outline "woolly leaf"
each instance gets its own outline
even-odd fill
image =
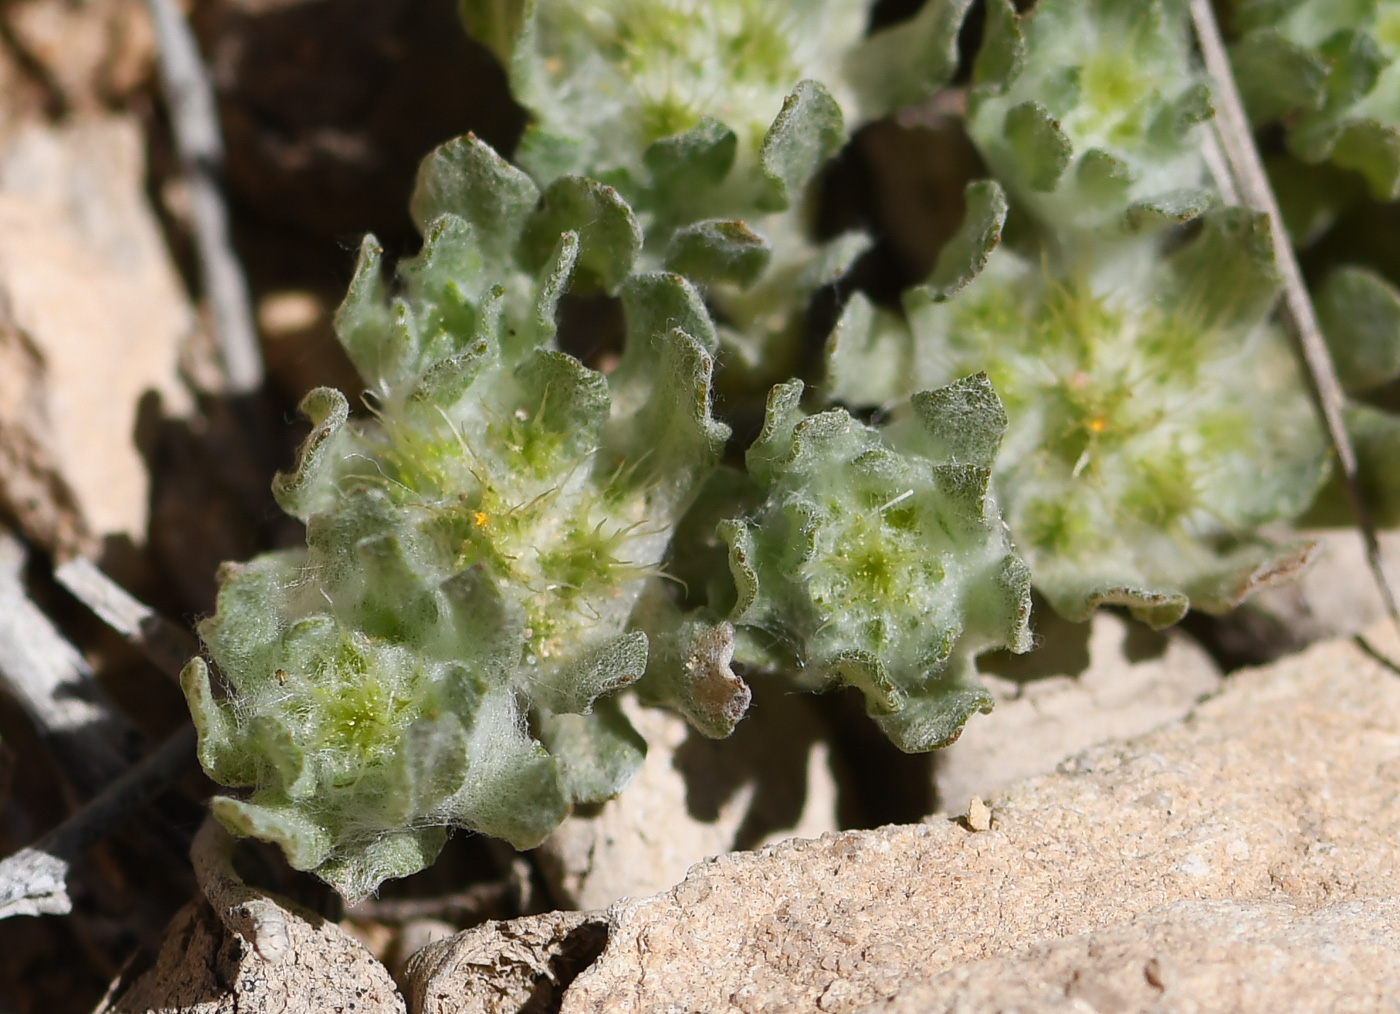
[[[244,802],[227,797],[215,797],[210,804],[211,812],[227,830],[240,837],[254,837],[274,843],[281,847],[290,865],[295,869],[312,870],[322,865],[331,847],[329,835],[303,813],[290,805],[270,805]]]
[[[1200,237],[1170,258],[1167,298],[1174,302],[1189,304],[1204,327],[1236,328],[1255,322],[1268,313],[1277,299],[1280,283],[1274,260],[1272,237],[1266,215],[1232,206],[1207,216]]]
[[[613,694],[639,680],[646,668],[648,653],[648,642],[645,634],[634,631],[616,637],[578,654],[565,665],[542,679],[531,677],[529,689],[531,698],[541,707],[558,714],[588,714],[599,697]]]
[[[908,699],[898,711],[876,717],[876,723],[895,746],[908,753],[924,752],[947,746],[958,739],[967,721],[976,713],[990,713],[995,703],[990,693],[977,683],[969,665],[963,671],[932,680]]]
[[[1400,458],[1400,416],[1368,405],[1354,403],[1346,406],[1344,415],[1347,431],[1356,455],[1358,479],[1374,524],[1384,528],[1400,527],[1400,473],[1394,465]],[[1335,474],[1322,490],[1304,520],[1311,525],[1351,526],[1355,525],[1355,515],[1341,475]]]
[[[345,897],[358,899],[368,896],[385,880],[400,877],[425,868],[436,859],[447,839],[446,829],[439,827],[395,830],[375,839],[353,854],[328,860],[316,868],[316,872]]]
[[[1005,194],[994,180],[980,180],[968,184],[964,192],[965,213],[958,230],[942,249],[926,285],[929,297],[936,301],[942,301],[956,294],[981,272],[992,252],[999,244],[1008,209]]]
[[[1316,298],[1317,313],[1340,381],[1349,392],[1362,392],[1389,382],[1400,376],[1400,292],[1381,276],[1365,268],[1346,266],[1334,270],[1320,286]]]
[[[451,213],[464,217],[471,225],[483,257],[488,261],[508,257],[540,195],[534,183],[524,174],[504,160],[483,142],[469,134],[442,145],[425,158],[419,170],[410,206],[415,225],[426,235],[430,223],[442,214]]]
[[[723,181],[734,164],[738,147],[738,138],[730,127],[710,116],[702,116],[695,127],[675,135],[659,138],[648,146],[642,156],[643,164],[652,174],[655,185],[665,198],[677,199],[687,190],[714,186]]]
[[[982,46],[975,59],[971,81],[980,94],[993,95],[1004,93],[1022,72],[1026,58],[1026,44],[1020,28],[1020,18],[1011,0],[988,0]]]
[[[687,276],[702,284],[729,282],[742,286],[751,285],[762,273],[772,257],[772,247],[765,238],[754,233],[742,222],[710,220],[696,223],[678,230],[671,238],[666,255],[666,268]]]
[[[533,267],[542,266],[565,232],[576,232],[579,238],[578,267],[607,292],[613,293],[626,277],[641,247],[641,230],[631,210],[613,188],[583,177],[565,176],[553,182],[545,191],[541,205],[526,226],[521,241],[524,262]]]
[[[782,109],[765,136],[759,151],[759,161],[768,185],[767,193],[760,199],[759,206],[770,211],[782,210],[790,206],[820,165],[833,155],[843,142],[845,134],[841,109],[824,86],[817,81],[807,80],[799,83],[795,90],[784,99]]]
[[[377,378],[380,374],[380,357],[383,351],[383,336],[392,326],[392,314],[386,303],[382,275],[382,249],[373,236],[366,236],[361,244],[352,281],[344,301],[337,311],[334,323],[336,333],[349,358],[362,378]]]
[[[1062,130],[1059,122],[1043,104],[1029,100],[1007,110],[1004,126],[1006,140],[1019,163],[1025,185],[1034,191],[1052,191],[1069,165],[1073,149],[1069,139]]]
[[[1243,100],[1252,121],[1259,123],[1273,121],[1300,110],[1313,110],[1322,107],[1326,93],[1327,64],[1320,55],[1294,43],[1276,30],[1266,28],[1249,34],[1230,49],[1230,59]]]
[[[503,65],[510,67],[517,42],[534,14],[535,0],[459,0],[458,7],[459,14],[468,32],[490,50]]]
[[[337,450],[336,439],[348,418],[348,402],[338,390],[321,387],[309,392],[303,399],[299,408],[312,424],[312,429],[299,449],[296,469],[290,473],[278,473],[272,484],[273,495],[282,509],[303,521],[327,506],[335,491],[320,480],[326,476],[328,460]]]
[[[1381,200],[1393,201],[1400,197],[1400,125],[1365,120],[1360,122],[1349,124],[1337,134],[1331,153],[1332,162],[1343,168],[1355,170],[1368,181],[1372,194]]]
[[[923,99],[951,78],[958,65],[957,40],[970,0],[928,0],[910,20],[880,30],[851,50],[845,58],[845,70],[858,96],[862,115],[873,119]]]
[[[852,405],[877,405],[888,399],[892,392],[901,389],[912,365],[912,345],[903,322],[887,311],[876,307],[859,291],[851,296],[827,340],[826,351],[826,374],[822,387],[826,399]]]
[[[713,358],[700,342],[679,329],[653,339],[654,349],[638,350],[638,360],[655,362],[653,396],[629,419],[616,419],[607,436],[605,451],[614,466],[613,489],[648,489],[650,501],[683,507],[698,481],[713,468],[729,435],[728,427],[714,420],[710,413],[711,383],[714,366]],[[617,371],[634,377],[638,370],[629,362],[630,350]]]
[[[961,379],[943,388],[915,393],[911,400],[913,411],[929,440],[920,442],[922,452],[930,458],[987,466],[993,463],[1007,426],[1005,411],[986,374],[982,373]]]
[[[714,353],[718,346],[718,339],[700,293],[685,279],[676,274],[659,272],[634,275],[628,279],[621,292],[628,330],[628,360],[621,376],[615,374],[613,378],[614,390],[630,372],[634,376],[644,371],[641,363],[655,348],[652,337],[673,328],[679,329],[698,341],[707,352]]]
[[[541,740],[558,760],[562,782],[569,799],[576,804],[601,803],[619,794],[638,772],[646,754],[646,743],[629,722],[613,697],[601,701],[591,714],[553,714],[541,722]]]
[[[1215,203],[1215,198],[1209,191],[1199,188],[1184,188],[1178,190],[1166,191],[1130,204],[1125,211],[1124,221],[1130,231],[1135,232],[1149,230],[1159,226],[1185,223],[1201,216]]]

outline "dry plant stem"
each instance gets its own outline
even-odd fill
[[[0,862],[0,919],[18,915],[67,914],[72,908],[65,884],[70,863],[141,804],[172,784],[194,758],[195,734],[192,726],[186,726],[170,736],[156,751],[129,768],[73,816],[33,844]]]
[[[1241,205],[1241,198],[1228,160],[1222,147],[1216,131],[1212,129],[1205,132],[1202,139],[1202,155],[1212,179],[1226,204],[1231,205]]]
[[[56,580],[103,621],[135,647],[163,673],[177,683],[182,666],[199,651],[195,639],[186,631],[131,595],[86,558],[77,557],[57,567],[54,574]]]
[[[291,952],[291,939],[282,910],[274,901],[248,886],[234,869],[232,861],[236,841],[210,814],[197,833],[191,847],[191,858],[201,891],[226,928],[246,940],[260,957],[274,964],[280,963]]]
[[[1192,16],[1205,65],[1214,83],[1217,114],[1212,122],[1242,202],[1267,215],[1284,290],[1284,303],[1323,422],[1336,455],[1364,543],[1370,568],[1390,619],[1400,630],[1400,609],[1385,572],[1380,546],[1358,479],[1356,458],[1341,416],[1343,396],[1304,281],[1274,195],[1263,168],[1234,78],[1210,0],[1192,0]]]
[[[21,579],[26,549],[13,535],[0,531],[0,684],[21,704],[40,735],[47,741],[69,780],[84,795],[93,795],[127,768],[119,746],[131,729],[103,700],[89,664],[27,596]]]
[[[227,211],[217,182],[223,154],[213,90],[191,29],[174,0],[146,0],[157,34],[163,88],[190,198],[193,226],[204,288],[222,358],[229,395],[248,395],[263,386],[264,370],[244,274],[229,239]]]

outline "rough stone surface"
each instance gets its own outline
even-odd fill
[[[227,931],[207,902],[200,900],[187,905],[173,919],[154,965],[129,984],[119,980],[94,1014],[292,1014],[339,1011],[360,1014],[402,1014],[405,1006],[388,972],[358,941],[336,925],[290,905],[282,906],[288,947],[274,958],[261,955],[245,938]]]
[[[1014,678],[983,676],[997,701],[992,714],[972,717],[958,741],[935,755],[935,776],[941,808],[948,813],[961,813],[975,794],[983,797],[1025,778],[1050,772],[1061,760],[1093,744],[1140,735],[1188,713],[1202,697],[1220,688],[1220,668],[1196,642],[1178,631],[1157,632],[1112,613],[1098,611],[1089,624],[1071,624],[1041,610],[1037,615],[1037,634],[1046,641],[1033,654],[1009,658],[1003,672]],[[1027,667],[1038,666],[1037,678],[1028,678]],[[1043,672],[1076,674],[1039,676]]]
[[[103,536],[126,536],[138,543],[145,540],[148,496],[147,472],[136,442],[138,405],[147,390],[160,394],[168,414],[181,412],[189,401],[177,378],[178,346],[195,322],[144,196],[143,144],[138,126],[127,118],[81,120],[58,130],[34,125],[19,131],[0,152],[0,504],[16,517],[29,538],[49,549],[94,551]]]
[[[1150,1012],[1313,1012],[1335,1014],[1393,1010],[1400,991],[1400,963],[1395,960],[1400,933],[1400,902],[1392,898],[1341,902],[1303,915],[1295,905],[1274,901],[1179,901],[1144,913],[1121,924],[1089,933],[1021,948],[1009,954],[958,966],[926,982],[903,985],[898,994],[861,1009],[863,1014],[999,1014],[1015,1010],[1068,1014]]]
[[[678,715],[623,699],[628,715],[648,743],[648,754],[641,770],[624,792],[589,816],[576,815],[564,823],[536,853],[558,904],[581,909],[600,909],[625,896],[644,897],[677,885],[692,865],[710,856],[792,837],[813,837],[836,829],[837,783],[832,773],[826,731],[809,696],[790,693],[786,687],[758,686],[751,711],[729,739],[714,742],[694,733]]]
[[[532,1010],[557,1010],[558,995],[581,969],[596,958],[607,937],[607,920],[601,913],[555,912],[504,922],[493,922],[428,946],[409,959],[407,993],[412,1011],[439,1014],[504,1014]]]
[[[1225,968],[1232,952],[1249,968],[1274,968],[1267,949],[1278,947],[1308,990],[1290,1006],[1376,1009],[1373,948],[1393,939],[1394,903],[1400,895],[1400,673],[1352,642],[1330,642],[1264,669],[1241,673],[1186,720],[1135,740],[1092,747],[1044,775],[991,798],[990,830],[973,833],[961,820],[852,832],[709,859],[668,893],[611,907],[604,952],[563,992],[562,1014],[597,1011],[856,1010],[946,973],[978,975],[972,962],[1010,961],[1009,981],[1047,975],[1053,993],[1056,969],[1079,961],[1088,984],[1115,952],[1128,961],[1157,957],[1162,976],[1193,984],[1181,1003],[1150,1009],[1227,1009],[1209,998],[1243,997],[1234,1009],[1252,1009],[1258,979]],[[434,945],[435,962],[414,965],[414,997],[437,996],[438,1007],[416,1004],[412,1010],[518,1010],[457,1003],[448,980],[437,975],[454,947],[482,948],[481,930]],[[1388,658],[1400,658],[1400,639],[1380,627],[1368,633],[1369,643]],[[1015,956],[1039,945],[1043,958]]]

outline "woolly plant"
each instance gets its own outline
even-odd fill
[[[1256,125],[1283,124],[1287,155],[1271,160],[1270,170],[1296,246],[1315,243],[1348,207],[1364,216],[1361,180],[1374,201],[1393,202],[1400,198],[1400,3],[1390,0],[1331,3],[1322,0],[1237,1],[1227,6],[1236,37],[1230,55],[1246,106]],[[1357,454],[1360,479],[1376,522],[1389,526],[1400,524],[1400,478],[1394,465],[1400,444],[1400,417],[1367,401],[1400,373],[1400,291],[1377,272],[1361,265],[1344,265],[1331,270],[1315,288],[1314,297],[1340,381],[1353,400],[1345,410],[1347,426]],[[1310,521],[1350,524],[1353,518],[1336,476],[1309,517]],[[1347,236],[1338,236],[1330,245],[1347,259],[1359,256]]]
[[[1231,61],[1250,116],[1257,124],[1284,123],[1288,150],[1305,163],[1326,162],[1360,173],[1376,200],[1393,201],[1400,197],[1400,3],[1395,0],[1234,0],[1227,5],[1237,38],[1231,49]]]
[[[962,282],[955,291],[931,283],[905,294],[906,325],[857,304],[848,311],[829,355],[830,394],[859,404],[892,400],[910,389],[943,383],[974,368],[985,369],[1006,404],[1009,430],[993,468],[993,485],[1017,546],[1029,561],[1035,584],[1059,613],[1082,620],[1100,603],[1121,603],[1155,626],[1176,622],[1189,607],[1225,612],[1256,587],[1292,574],[1307,559],[1305,545],[1278,546],[1254,533],[1267,522],[1294,517],[1309,505],[1326,473],[1326,449],[1288,345],[1267,322],[1278,286],[1264,217],[1236,208],[1209,212],[1197,237],[1168,256],[1093,264],[1033,261],[1004,248],[982,251],[958,273],[948,262],[980,241],[994,246],[1006,208],[994,183],[970,187],[968,222],[934,271]]]
[[[533,114],[516,159],[543,186],[565,173],[584,173],[616,187],[665,240],[675,226],[715,218],[740,218],[789,208],[817,167],[841,145],[849,117],[868,118],[915,100],[945,82],[957,65],[956,36],[969,0],[931,0],[913,20],[868,37],[869,0],[706,0],[608,0],[583,5],[561,0],[461,0],[463,24],[505,64],[515,96]]]
[[[913,395],[900,422],[878,429],[860,422],[840,408],[809,415],[800,408],[801,381],[778,385],[769,396],[763,432],[747,453],[748,470],[762,498],[753,511],[720,524],[736,589],[732,621],[755,632],[765,655],[814,689],[837,684],[859,688],[869,711],[897,747],[924,752],[954,740],[972,712],[991,710],[992,699],[975,678],[974,655],[990,648],[1029,649],[1029,572],[1014,552],[995,502],[988,492],[989,468],[1007,420],[985,374]]]
[[[1289,347],[1268,322],[1279,288],[1265,218],[1238,208],[1212,208],[1194,126],[1211,108],[1192,61],[1188,26],[1179,3],[1044,0],[1024,16],[993,1],[969,99],[969,133],[999,179],[969,185],[964,224],[943,251],[927,283],[904,294],[902,318],[856,297],[847,306],[829,345],[826,395],[854,405],[889,405],[913,392],[983,369],[1005,403],[1009,428],[993,467],[992,487],[1040,592],[1065,617],[1084,620],[1101,603],[1121,603],[1155,626],[1176,622],[1189,607],[1227,611],[1252,589],[1292,574],[1307,559],[1306,545],[1278,545],[1256,534],[1267,523],[1292,519],[1309,505],[1326,473],[1326,450]],[[1000,245],[1009,210],[1022,213],[1018,250]],[[1194,219],[1194,236],[1184,237],[1168,227]]]
[[[1059,243],[1070,242],[1082,230],[1136,229],[1193,218],[1210,204],[1196,126],[1212,115],[1208,88],[1193,62],[1183,3],[1168,0],[1041,0],[1025,15],[1017,15],[1009,0],[990,0],[987,9],[987,25],[968,100],[967,129],[996,177]]]
[[[302,406],[313,425],[295,468],[275,481],[278,503],[307,526],[306,545],[225,569],[216,615],[200,626],[207,652],[183,673],[206,771],[243,793],[216,798],[213,812],[233,832],[269,840],[352,899],[429,863],[454,825],[532,847],[576,806],[616,795],[646,751],[616,700],[623,689],[678,710],[704,735],[727,736],[749,705],[743,668],[782,670],[806,688],[855,687],[890,740],[907,751],[944,746],[991,700],[974,677],[977,652],[1028,649],[1031,581],[1064,615],[1084,619],[1098,603],[1123,603],[1154,625],[1176,621],[1190,605],[1217,611],[1302,563],[1307,547],[1274,545],[1257,533],[1307,506],[1327,471],[1323,443],[1287,348],[1267,322],[1278,289],[1268,231],[1259,215],[1213,206],[1194,128],[1209,112],[1179,1],[1043,0],[1027,16],[991,0],[968,103],[968,129],[997,178],[968,186],[964,224],[898,315],[853,295],[832,338],[820,398],[789,377],[810,295],[845,272],[864,237],[812,242],[803,193],[854,122],[920,97],[950,78],[966,0],[929,0],[912,20],[868,36],[864,0],[601,0],[462,0],[464,23],[501,58],[532,118],[514,167],[468,135],[425,159],[410,207],[425,244],[387,280],[378,247],[368,238],[336,329],[367,390],[361,416],[334,390],[312,391]],[[555,320],[565,289],[618,297],[625,320],[625,351],[606,376],[559,350]],[[776,376],[745,471],[717,466],[730,432],[710,414],[715,365],[723,347],[732,389],[746,394]],[[1370,384],[1400,371],[1378,337],[1353,364]],[[879,409],[867,422],[831,401]],[[1021,227],[1001,245],[1013,206]]]
[[[646,749],[611,696],[644,674],[648,638],[627,626],[634,603],[662,561],[672,528],[716,460],[729,431],[710,416],[709,397],[715,337],[697,293],[676,275],[627,274],[641,241],[629,209],[607,187],[570,177],[568,210],[543,201],[533,183],[480,143],[465,137],[426,159],[412,203],[425,243],[387,288],[374,239],[365,240],[353,285],[336,321],[339,337],[367,386],[368,419],[349,419],[345,397],[327,388],[311,392],[302,406],[314,425],[295,470],[279,476],[274,489],[281,507],[307,523],[307,549],[272,553],[224,570],[216,615],[199,628],[218,679],[196,658],[182,676],[200,735],[199,757],[214,780],[251,791],[214,800],[214,813],[231,831],[279,843],[294,867],[315,871],[352,900],[431,861],[453,825],[498,836],[521,848],[536,845],[578,803],[610,798],[634,772]],[[572,276],[622,294],[629,330],[626,354],[608,378],[554,348],[555,304]]]
[[[562,174],[584,174],[613,186],[636,209],[646,236],[643,264],[680,272],[702,287],[720,315],[721,335],[731,362],[727,382],[749,393],[787,375],[797,362],[803,310],[814,291],[840,277],[868,244],[854,233],[821,245],[811,242],[802,205],[808,182],[846,140],[848,126],[922,97],[949,79],[957,63],[956,36],[970,0],[930,0],[912,20],[867,37],[870,0],[606,0],[585,5],[563,0],[461,0],[463,23],[506,65],[514,94],[533,116],[515,158],[545,188]]]

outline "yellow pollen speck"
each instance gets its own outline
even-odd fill
[[[474,522],[478,527],[485,526],[489,520],[487,514],[478,510],[473,515]]]
[[[1095,434],[1103,432],[1106,426],[1106,421],[1102,416],[1091,419],[1088,423],[1088,429]]]

